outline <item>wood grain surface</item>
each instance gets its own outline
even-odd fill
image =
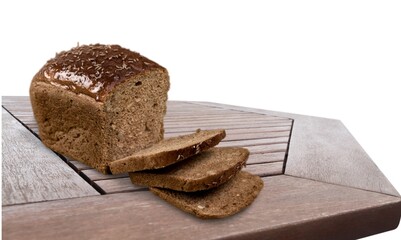
[[[396,196],[400,196],[396,190],[382,173],[355,139],[340,121],[336,120],[312,117],[308,118],[304,117],[302,121],[295,121],[293,133],[291,140],[291,146],[289,150],[289,157],[286,167],[286,174],[306,178],[350,186],[363,189],[372,190]]]
[[[212,220],[202,220],[181,211],[163,201],[148,191],[123,193],[31,204],[3,207],[3,239],[162,239],[233,239],[353,239],[392,229],[398,225],[401,208],[400,198],[377,193],[288,176],[282,175],[264,178],[265,186],[260,194],[253,204],[238,214],[224,219]]]
[[[238,214],[225,219],[215,220],[200,220],[173,207],[149,192],[145,187],[133,185],[127,175],[104,175],[73,159],[66,159],[66,164],[50,151],[75,177],[82,177],[102,193],[102,195],[63,199],[18,205],[7,205],[3,207],[3,239],[161,239],[287,239],[354,239],[397,228],[401,214],[401,199],[396,191],[374,164],[351,135],[339,121],[313,117],[211,103],[169,101],[167,114],[165,118],[166,136],[173,136],[192,132],[198,128],[227,128],[227,137],[218,146],[236,146],[248,148],[251,152],[245,170],[263,177],[265,185],[259,196],[251,206]],[[37,125],[32,113],[28,97],[2,97],[3,105],[30,130],[37,133]],[[59,169],[58,164],[44,170],[41,168],[33,171],[39,179],[52,172],[53,167]],[[32,138],[41,145],[37,138],[20,124],[16,122]],[[35,153],[29,161],[38,161]],[[51,166],[46,160],[40,159],[39,161]],[[46,190],[39,188],[38,194]],[[336,151],[343,152],[336,155]],[[14,150],[19,151],[20,146]]]
[[[378,192],[396,196],[400,196],[397,191],[374,163],[355,139],[342,123],[338,120],[315,117],[257,109],[247,108],[221,104],[204,102],[197,102],[193,104],[199,104],[203,106],[211,106],[226,109],[247,111],[260,114],[266,114],[294,119],[286,166],[285,167],[285,174],[310,179]]]
[[[8,205],[60,199],[99,195],[99,193],[86,182],[53,152],[47,148],[34,136],[7,112],[2,108],[2,206]]]

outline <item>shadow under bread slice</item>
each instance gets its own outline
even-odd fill
[[[199,130],[192,134],[186,135],[165,139],[155,144],[148,148],[139,151],[127,157],[111,162],[109,166],[110,166],[111,173],[116,174],[139,171],[143,170],[163,168],[167,166],[180,161],[204,151],[218,144],[226,135],[225,130],[218,129],[216,130]]]
[[[223,218],[237,213],[252,203],[263,187],[263,182],[261,178],[244,171],[241,171],[229,181],[219,187],[204,191],[194,192],[182,192],[171,190],[151,187],[150,191],[171,204],[184,211],[195,215],[200,218]]]
[[[212,148],[200,154],[191,157],[186,160],[161,169],[136,172],[129,173],[132,183],[152,187],[166,188],[179,191],[191,192],[210,189],[218,186],[226,182],[234,176],[244,166],[249,155],[249,151],[245,148],[233,147],[224,147],[220,148]]]

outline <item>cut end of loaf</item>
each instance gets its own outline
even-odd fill
[[[164,131],[163,120],[166,112],[167,92],[169,89],[169,83],[168,76],[164,71],[152,70],[129,79],[115,88],[104,104],[105,112],[107,113],[106,124],[109,127],[105,129],[105,133],[104,137],[111,150],[108,159],[112,161],[129,156],[140,150],[148,147],[162,140],[164,136]]]

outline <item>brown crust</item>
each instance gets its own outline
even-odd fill
[[[118,45],[109,45],[96,44],[92,45],[84,45],[73,48],[67,51],[60,52],[46,63],[34,77],[34,81],[43,81],[78,94],[84,94],[93,98],[97,101],[103,102],[107,94],[113,90],[114,86],[147,70],[154,68],[162,69],[167,72],[163,67],[136,52],[131,51]]]
[[[132,183],[152,187],[157,187],[170,189],[178,191],[191,192],[203,190],[206,190],[217,187],[231,179],[245,165],[249,155],[249,151],[244,148],[227,147],[223,148],[213,148],[201,154],[194,156],[183,162],[166,167],[162,169],[129,173]],[[197,172],[198,176],[191,175],[193,172]],[[208,164],[206,165],[202,164],[202,161]],[[183,170],[187,166],[191,166]]]
[[[119,174],[123,173],[139,171],[151,169],[157,169],[162,168],[181,161],[199,153],[205,151],[218,144],[226,135],[225,130],[203,130],[206,131],[215,132],[215,134],[211,137],[205,141],[199,142],[195,144],[191,144],[181,148],[167,151],[161,151],[153,154],[147,155],[140,155],[140,152],[131,156],[118,160],[109,163],[110,169],[113,174]],[[182,136],[176,138],[182,138]],[[196,134],[200,132],[194,133]]]
[[[155,194],[169,203],[182,210],[203,219],[216,218],[224,218],[236,214],[251,204],[262,189],[264,184],[260,177],[256,176],[244,171],[240,171],[236,176],[226,183],[217,188],[205,191],[194,192],[188,193],[165,189],[151,187],[150,190]]]

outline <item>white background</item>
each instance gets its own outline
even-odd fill
[[[43,64],[58,51],[69,49],[77,44],[102,43],[115,43],[139,52],[169,69],[171,80],[170,100],[199,100],[340,119],[346,126],[396,188],[401,191],[400,165],[401,133],[401,96],[399,84],[401,77],[401,5],[399,1],[244,1],[171,1],[75,1],[15,1],[0,2],[0,39],[1,95],[28,95],[30,80]],[[401,239],[401,229],[375,236],[368,239]]]

